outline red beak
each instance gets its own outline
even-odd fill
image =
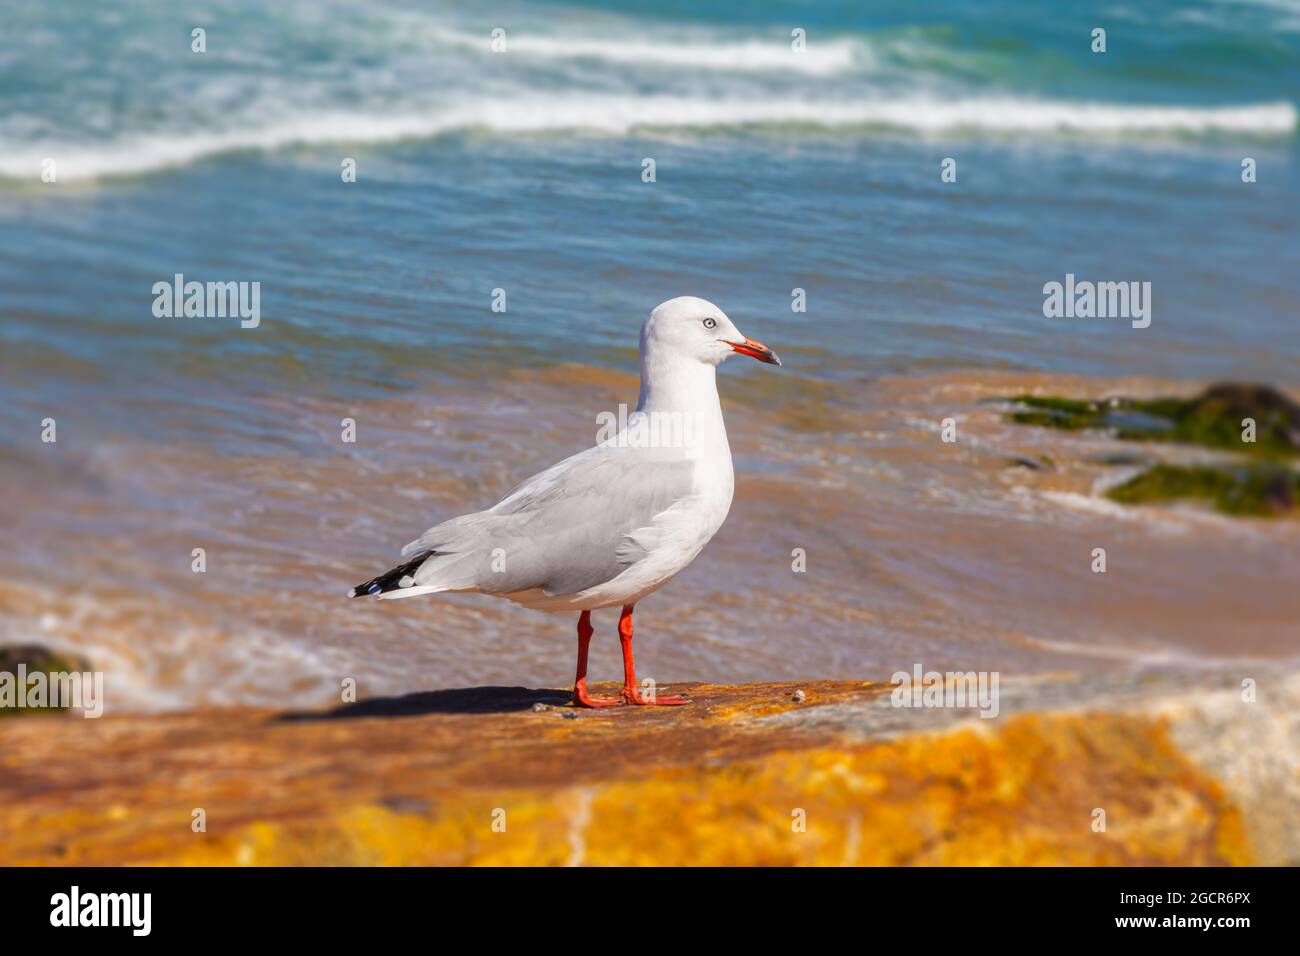
[[[747,355],[761,362],[778,366],[782,364],[776,353],[764,344],[756,340],[746,337],[742,343],[725,341],[733,350],[741,354]]]

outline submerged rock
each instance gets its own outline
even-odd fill
[[[1108,498],[1123,503],[1150,503],[1194,499],[1210,503],[1220,512],[1233,515],[1256,516],[1281,515],[1295,509],[1300,502],[1300,473],[1281,465],[1253,462],[1241,465],[1191,466],[1159,464],[1107,492]]]
[[[1264,384],[1218,383],[1193,398],[1138,399],[1115,397],[1102,401],[1080,400],[1051,396],[1020,395],[1011,400],[1021,407],[1008,414],[1012,422],[1067,430],[1104,429],[1125,440],[1169,441],[1211,448],[1233,450],[1264,457],[1289,457],[1300,453],[1300,406],[1280,391]],[[1252,443],[1242,439],[1246,418],[1255,422],[1255,439]]]
[[[1245,516],[1278,516],[1300,508],[1300,474],[1285,462],[1300,453],[1300,406],[1279,390],[1265,385],[1220,382],[1192,398],[1137,399],[1114,397],[1099,402],[1051,396],[1022,395],[1012,399],[1019,407],[1007,415],[1015,423],[1069,430],[1102,429],[1124,440],[1175,443],[1238,452],[1248,457],[1240,464],[1200,465],[1156,464],[1105,494],[1114,501],[1133,504],[1194,500],[1204,502],[1225,514]],[[1126,456],[1110,456],[1101,460],[1108,464],[1133,464]],[[1253,421],[1253,441],[1248,426]]]

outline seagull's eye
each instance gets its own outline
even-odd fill
[[[708,317],[703,320],[704,328],[711,330],[715,328],[717,324],[716,320],[712,317]]]

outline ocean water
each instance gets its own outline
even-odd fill
[[[1095,493],[1108,476],[1082,467],[1050,476],[1006,474],[1006,455],[1047,445],[1068,459],[1079,446],[1001,426],[986,401],[1027,388],[1183,392],[1218,377],[1300,385],[1297,93],[1300,88],[1300,2],[1269,0],[1125,3],[508,3],[485,9],[441,2],[0,2],[0,516],[15,537],[0,559],[0,637],[72,646],[109,669],[109,690],[134,706],[326,700],[343,674],[374,694],[483,682],[563,684],[571,667],[570,623],[471,597],[374,607],[340,598],[430,523],[492,502],[516,481],[593,441],[597,414],[634,400],[636,329],[649,308],[677,294],[707,296],[788,362],[781,371],[731,361],[721,374],[739,476],[733,517],[699,562],[643,609],[647,667],[665,680],[874,675],[913,665],[1038,669],[1292,654],[1300,608],[1291,592],[1299,549],[1294,526],[1242,526],[1194,513],[1107,510]],[[1043,317],[1043,286],[1065,278],[1152,283],[1152,323]],[[152,286],[180,273],[190,280],[260,282],[260,325],[245,330],[235,318],[156,318]],[[1114,540],[1126,556],[1102,593],[1070,555]],[[936,447],[935,422],[951,413],[972,429],[960,455]],[[807,575],[790,573],[793,547],[811,556]],[[58,443],[39,442],[44,418],[57,421]],[[357,444],[338,440],[346,417],[357,420]],[[1090,52],[1094,27],[1107,30],[1107,52]],[[195,547],[207,551],[208,571],[191,572]],[[206,30],[206,53],[191,51],[193,28]]]

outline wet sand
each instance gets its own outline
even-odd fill
[[[1134,470],[1091,460],[1113,453],[1154,459],[1204,454],[1008,424],[996,399],[1026,391],[1079,396],[1189,394],[1200,384],[963,369],[829,384],[797,376],[723,376],[722,393],[737,475],[733,510],[722,530],[693,566],[638,608],[638,661],[658,683],[876,677],[913,668],[1000,670],[1008,675],[1120,668],[1208,668],[1230,661],[1278,662],[1296,657],[1300,523],[1234,519],[1189,507],[1124,507],[1100,498],[1099,491]],[[23,450],[0,463],[6,488],[0,518],[28,548],[0,559],[0,638],[75,650],[106,671],[108,707],[141,710],[210,704],[321,705],[337,699],[340,680],[353,676],[362,696],[497,683],[562,686],[571,678],[574,622],[472,595],[377,603],[346,600],[348,587],[391,562],[400,546],[439,519],[492,504],[519,480],[594,441],[598,414],[635,401],[636,377],[583,365],[510,371],[479,382],[432,380],[403,393],[340,403],[308,394],[244,396],[282,435],[241,442],[237,421],[219,444],[183,437],[183,404],[165,430],[64,430],[57,445]],[[597,677],[618,673],[613,612],[597,613],[593,668]],[[339,421],[357,420],[358,442],[341,443]],[[941,421],[955,419],[958,441],[942,442]],[[193,548],[205,548],[207,571],[191,571]],[[1097,547],[1106,548],[1107,573],[1090,570]],[[806,553],[806,573],[792,571],[794,549]]]

